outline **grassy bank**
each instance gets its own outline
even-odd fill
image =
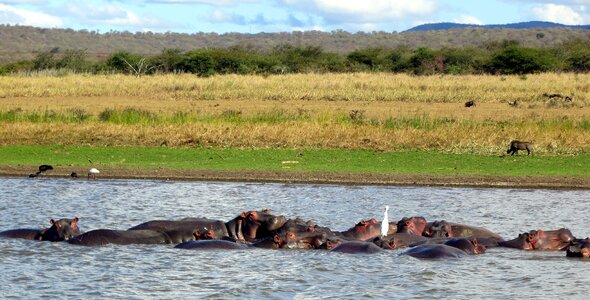
[[[438,176],[460,175],[471,176],[561,176],[590,177],[590,154],[570,156],[515,156],[452,154],[432,151],[379,152],[364,150],[271,149],[203,148],[131,147],[83,147],[58,145],[48,146],[20,145],[0,147],[0,165],[9,166],[20,166],[33,172],[37,165],[44,164],[71,168],[73,170],[85,170],[89,166],[113,168],[145,169],[210,170],[237,171],[244,170],[286,172],[309,172],[387,174],[418,174]]]

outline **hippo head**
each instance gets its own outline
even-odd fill
[[[61,219],[57,220],[51,219],[50,222],[52,226],[49,228],[43,230],[39,238],[40,240],[49,241],[61,241],[68,240],[72,238],[81,234],[78,225],[79,218],[76,217],[72,219]]]
[[[336,239],[328,239],[318,248],[329,250],[331,250],[342,243],[342,240]]]
[[[468,254],[473,255],[478,254],[482,254],[486,252],[486,247],[482,245],[480,245],[477,241],[477,239],[459,238],[453,238],[444,243],[446,244],[445,245],[451,246],[460,249],[464,251]]]
[[[549,231],[537,230],[533,230],[529,232],[533,242],[533,250],[563,250],[569,246],[575,239],[571,231],[565,228],[561,228],[561,229]]]
[[[286,223],[287,219],[283,215],[277,216],[273,215],[270,210],[266,209],[261,211],[251,211],[242,213],[243,221],[242,228],[245,241],[251,241],[271,236],[272,232],[279,229]]]
[[[566,255],[567,257],[571,257],[590,258],[590,238],[587,238],[583,240],[577,240],[570,245],[566,249]]]
[[[427,224],[425,218],[418,216],[413,217],[405,217],[398,221],[397,226],[398,233],[406,233],[418,235],[422,235]]]
[[[196,228],[193,232],[193,236],[195,240],[208,240],[219,239],[222,237],[217,237],[213,228],[214,227],[206,228],[208,227],[204,227],[202,228]]]
[[[441,221],[435,221],[427,224],[422,234],[424,236],[432,238],[442,237],[443,238],[448,238],[452,237],[452,229],[451,224],[443,220]]]

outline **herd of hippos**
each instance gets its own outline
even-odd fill
[[[565,251],[567,257],[590,258],[590,238],[576,239],[569,230],[564,228],[549,231],[537,230],[522,233],[513,239],[507,240],[487,229],[479,227],[442,221],[427,222],[425,218],[417,216],[405,217],[398,221],[389,222],[386,207],[382,223],[374,219],[361,221],[346,231],[335,231],[300,218],[289,219],[281,215],[274,215],[270,210],[252,211],[245,211],[233,219],[227,222],[205,218],[187,218],[176,220],[153,220],[137,225],[126,230],[96,229],[81,234],[79,226],[79,218],[52,220],[50,228],[40,229],[13,229],[0,232],[0,237],[57,242],[65,242],[76,245],[88,246],[144,244],[176,244],[175,248],[196,250],[266,248],[271,249],[323,249],[335,252],[371,254],[388,250],[408,248],[401,254],[423,259],[444,258],[457,258],[468,255],[483,254],[489,247],[504,247],[537,251]]]

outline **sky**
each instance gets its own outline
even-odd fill
[[[116,31],[145,32],[179,32],[183,33],[210,32],[223,33],[234,32],[245,33],[305,31],[316,30],[329,32],[339,30],[351,32],[370,31],[400,32],[424,23],[451,22],[474,24],[503,24],[536,20],[554,22],[571,25],[590,25],[590,0],[403,0],[192,0],[133,0],[127,1],[105,0],[68,1],[62,0],[0,0],[0,24],[21,25],[49,28],[67,28],[103,32]]]

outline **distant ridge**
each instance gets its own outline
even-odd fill
[[[524,22],[505,24],[482,25],[472,24],[452,23],[450,22],[434,23],[420,25],[407,30],[406,32],[431,31],[436,30],[462,29],[465,28],[474,27],[492,29],[523,29],[546,28],[560,28],[583,29],[590,29],[590,25],[568,25],[557,23],[552,22],[536,21],[531,21],[529,22]]]

